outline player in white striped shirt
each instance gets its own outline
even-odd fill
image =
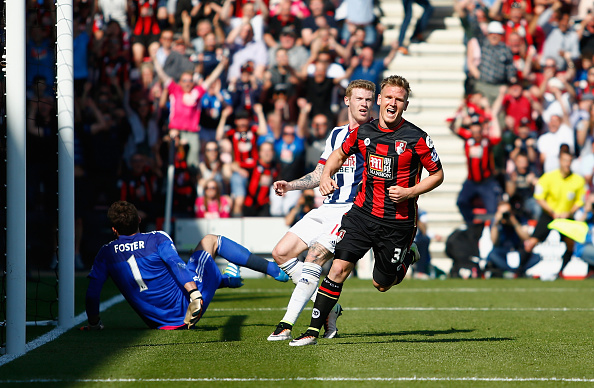
[[[292,227],[276,245],[272,253],[274,260],[291,278],[296,285],[284,316],[272,334],[268,337],[269,341],[290,340],[292,328],[302,310],[310,299],[314,300],[323,265],[333,257],[336,240],[342,217],[351,207],[362,178],[364,160],[361,155],[352,155],[343,165],[334,178],[339,187],[334,193],[326,198],[323,205],[307,213],[305,217]],[[371,82],[363,80],[353,80],[347,88],[344,99],[347,109],[349,124],[334,128],[327,139],[325,149],[320,158],[315,170],[298,179],[289,182],[277,181],[273,185],[276,195],[283,196],[287,191],[309,189],[317,187],[327,158],[335,149],[340,147],[348,133],[362,124],[369,121],[375,93],[375,85]],[[341,313],[341,308],[338,303],[329,316],[325,329],[324,338],[332,338],[337,334],[336,320]],[[309,248],[305,262],[299,262],[297,255]]]

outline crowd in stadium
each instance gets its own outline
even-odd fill
[[[385,43],[376,0],[110,0],[74,0],[75,157],[77,254],[84,234],[86,239],[96,237],[82,226],[94,225],[112,202],[119,199],[134,203],[143,217],[142,228],[160,228],[164,212],[165,178],[169,162],[175,165],[173,212],[174,217],[197,217],[286,216],[300,200],[301,193],[279,197],[269,194],[273,180],[298,178],[316,166],[330,128],[347,122],[341,93],[351,79],[366,79],[378,84],[397,53],[408,54],[402,38]],[[507,213],[498,209],[501,198],[510,203],[514,218],[523,225],[539,218],[543,208],[533,196],[540,175],[558,169],[560,149],[567,147],[573,159],[572,171],[583,176],[589,194],[594,167],[593,114],[594,96],[594,21],[591,2],[564,0],[459,0],[453,5],[464,26],[467,50],[465,98],[449,122],[453,132],[464,139],[470,173],[457,201],[465,222],[474,225],[482,209],[488,215]],[[29,219],[45,219],[40,223],[31,223],[30,228],[54,228],[51,210],[56,209],[55,74],[55,11],[53,1],[29,0],[27,9],[28,175]],[[592,198],[588,193],[583,199],[581,219],[590,218]],[[517,249],[524,244],[504,239],[497,238],[495,243]],[[422,27],[411,40],[423,41]]]
[[[450,129],[464,139],[469,176],[463,185],[457,203],[466,225],[482,224],[481,213],[486,213],[491,223],[491,237],[494,247],[488,259],[501,270],[513,270],[506,264],[505,255],[511,251],[519,251],[523,260],[516,272],[520,275],[536,261],[530,259],[534,238],[542,242],[548,232],[545,223],[557,218],[586,220],[591,223],[593,161],[594,47],[594,21],[591,2],[524,0],[499,0],[489,1],[460,0],[454,5],[465,29],[465,40],[467,49],[465,99],[450,120]],[[575,179],[578,187],[563,198],[554,189],[569,187]],[[559,276],[571,257],[574,242],[568,239],[568,247]],[[532,221],[538,221],[533,235],[529,234],[526,227]],[[570,169],[563,174],[564,154],[569,156]],[[563,172],[552,180],[550,175]]]

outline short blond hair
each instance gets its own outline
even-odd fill
[[[383,92],[384,87],[389,86],[395,86],[403,88],[406,92],[407,96],[407,101],[411,94],[411,91],[409,83],[404,77],[397,75],[392,75],[385,78],[381,81],[380,88],[380,94],[382,90]]]
[[[370,81],[366,80],[358,79],[350,82],[346,89],[345,94],[345,96],[349,99],[352,93],[352,90],[358,88],[368,90],[372,92],[375,95],[376,88],[374,83]]]

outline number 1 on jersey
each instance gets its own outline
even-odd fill
[[[134,278],[140,289],[140,292],[147,290],[148,288],[143,279],[134,255],[132,255],[127,261],[128,265],[129,265],[132,272]]]

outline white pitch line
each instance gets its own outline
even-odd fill
[[[594,288],[393,288],[393,293],[443,293],[447,292],[452,293],[536,293],[550,292],[554,293],[575,292],[594,292]],[[240,289],[233,289],[225,292],[240,293],[275,293],[290,294],[294,288],[261,289],[263,288],[252,289],[248,288],[242,288]],[[351,288],[345,287],[343,293],[347,292],[366,293],[379,293],[373,286],[362,288]]]
[[[503,307],[499,308],[495,307],[348,307],[344,308],[349,311],[454,311],[489,312],[493,311],[522,312],[594,312],[594,307],[590,308],[582,308],[578,307],[574,308],[561,307],[543,308],[523,308]],[[264,308],[209,308],[208,311],[221,312],[246,311],[281,311],[286,310],[286,307]],[[304,310],[310,310],[313,308],[309,307]]]
[[[75,317],[71,326],[67,327],[58,327],[39,337],[25,344],[25,349],[24,353],[3,355],[0,359],[0,367],[22,356],[30,351],[35,349],[57,338],[73,327],[78,325],[87,320],[86,313],[82,313]],[[118,295],[100,304],[100,311],[102,312],[116,304],[121,302],[125,299],[122,295]]]
[[[348,381],[357,382],[366,382],[370,381],[387,382],[417,381],[440,382],[552,382],[583,382],[590,383],[594,382],[594,378],[573,378],[551,377],[458,377],[424,377],[414,376],[412,377],[345,377],[307,377],[285,378],[164,378],[160,379],[130,378],[90,379],[38,379],[16,380],[0,380],[0,383],[123,383],[154,382],[158,383],[169,382],[289,382],[294,381],[305,382],[309,381],[336,382]]]

